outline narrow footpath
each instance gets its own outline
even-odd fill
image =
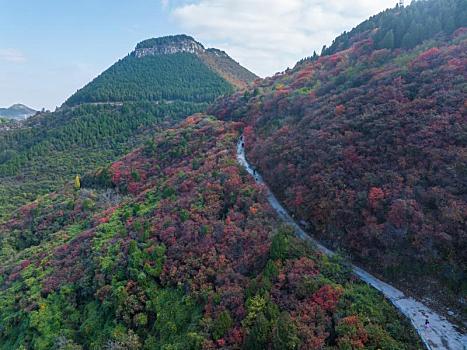
[[[403,292],[380,280],[357,266],[352,265],[353,271],[359,278],[382,293],[397,309],[409,319],[424,343],[429,350],[447,349],[448,350],[467,350],[467,335],[460,333],[448,320],[425,305],[410,297],[406,296]],[[294,220],[280,203],[265,183],[261,175],[253,169],[246,159],[242,137],[237,145],[237,160],[246,170],[250,174],[254,177],[256,182],[262,185],[267,189],[268,199],[269,203],[283,221],[293,227],[297,236],[302,239],[313,244],[322,252],[330,257],[335,253],[325,247],[306,233]],[[427,318],[429,321],[429,327],[425,328],[425,322]]]

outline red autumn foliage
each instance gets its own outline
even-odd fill
[[[467,211],[467,203],[461,195],[464,191],[463,174],[459,165],[467,162],[461,136],[465,131],[466,101],[461,87],[467,64],[467,40],[464,28],[460,28],[450,38],[435,40],[424,46],[408,50],[375,50],[374,42],[365,32],[352,38],[348,48],[337,54],[299,63],[296,67],[272,79],[266,79],[252,89],[261,89],[261,93],[251,94],[248,100],[235,95],[221,99],[209,110],[216,115],[219,109],[229,110],[229,119],[241,121],[248,125],[245,129],[247,156],[282,202],[300,219],[312,225],[316,236],[331,246],[341,246],[372,268],[384,273],[389,266],[397,267],[402,278],[408,273],[418,273],[416,266],[433,266],[433,275],[443,286],[447,280],[458,293],[461,277],[465,274],[467,241],[462,237],[466,227],[460,213]],[[286,97],[276,95],[272,90],[279,85],[293,88]]]
[[[341,104],[335,107],[335,114],[338,116],[342,115],[345,111],[345,106]]]
[[[385,195],[382,189],[377,187],[372,187],[369,192],[368,197],[369,202],[371,207],[374,208],[376,208],[380,202],[380,201],[384,199]]]

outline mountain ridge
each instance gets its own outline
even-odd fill
[[[206,51],[205,47],[199,42],[192,37],[183,34],[181,35],[168,36],[148,39],[138,43],[135,50],[130,54],[140,58],[150,55],[163,55],[183,52],[197,54]]]

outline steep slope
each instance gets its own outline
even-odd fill
[[[202,44],[196,41],[191,37],[184,35],[178,35],[160,38],[150,39],[142,42],[136,47],[135,54],[137,57],[141,57],[172,53],[185,52],[197,55],[200,59],[212,69],[233,85],[240,88],[244,88],[258,78],[256,75],[245,68],[231,58],[223,51],[213,48],[206,49]],[[167,41],[170,41],[175,44],[167,47]]]
[[[222,75],[228,75],[245,84],[255,77],[225,55],[219,58],[228,68],[211,69],[215,64],[207,64],[196,54],[186,49],[190,45],[198,47],[199,55],[210,56],[213,50],[207,50],[193,39],[185,36],[177,36],[149,40],[139,44],[133,53],[115,64],[86,86],[68,99],[62,107],[53,113],[42,113],[29,119],[19,128],[5,125],[0,128],[0,220],[13,208],[33,200],[38,196],[58,188],[77,175],[95,169],[97,165],[108,164],[145,141],[148,132],[173,125],[186,116],[206,110],[207,104],[220,95],[234,91],[236,87],[225,79]],[[149,43],[159,48],[158,53],[146,51]],[[218,71],[226,72],[221,75]]]
[[[15,104],[7,108],[0,108],[0,118],[13,119],[18,120],[22,120],[27,118],[35,114],[37,111],[34,110],[24,105],[20,104]]]
[[[375,49],[396,49],[400,48],[411,49],[425,41],[431,39],[441,32],[445,34],[450,35],[458,28],[467,26],[467,6],[464,0],[443,0],[439,1],[427,0],[413,2],[411,6],[403,7],[397,7],[393,9],[389,9],[376,15],[365,21],[349,32],[344,33],[335,39],[330,47],[323,49],[323,55],[330,55],[348,49],[356,42],[364,38],[371,37]]]
[[[213,48],[209,48],[199,55],[199,56],[207,65],[230,83],[240,89],[245,88],[250,84],[254,82],[258,77],[232,59],[223,51]]]
[[[410,320],[412,325],[417,331],[422,341],[429,350],[442,349],[462,349],[467,340],[467,335],[462,333],[454,324],[438,313],[423,303],[405,294],[393,286],[382,281],[361,268],[350,264],[353,272],[356,276],[369,285],[379,291],[404,315]],[[290,215],[264,182],[261,174],[248,163],[245,154],[244,140],[241,140],[237,147],[237,160],[254,178],[256,183],[262,185],[267,195],[268,201],[279,217],[294,230],[295,235],[304,241],[316,246],[316,248],[324,254],[330,257],[334,257],[336,253],[321,244],[303,229],[300,224],[294,219]],[[429,332],[427,329],[426,319],[429,319]]]
[[[334,53],[304,60],[293,69],[260,82],[250,90],[224,99],[214,106],[210,112],[224,119],[242,120],[250,125],[246,130],[247,156],[259,169],[274,192],[294,215],[308,224],[312,233],[329,247],[343,249],[357,262],[421,297],[429,297],[436,307],[451,306],[459,321],[465,320],[465,305],[461,300],[466,291],[466,187],[466,116],[465,93],[467,58],[467,30],[463,28],[441,31],[430,39],[411,49],[379,49],[375,37],[381,16],[377,16],[352,36],[347,36],[348,43]],[[430,8],[444,5],[450,12],[440,11],[438,16],[457,18],[457,13],[465,13],[466,1],[443,0],[418,2],[412,7],[392,10],[383,14],[395,24],[400,17],[421,12],[436,15]]]
[[[319,348],[420,349],[421,345],[405,321],[373,290],[351,278],[349,268],[337,259],[329,259],[293,238],[288,228],[279,226],[262,189],[235,161],[235,149],[242,125],[238,123],[222,122],[209,117],[192,116],[178,127],[159,134],[154,140],[115,163],[83,178],[81,184],[43,198],[19,210],[12,219],[0,227],[1,250],[0,261],[0,348],[67,349],[308,349]]]
[[[200,102],[213,101],[217,96],[234,91],[232,86],[225,80],[207,67],[196,55],[181,52],[179,53],[139,57],[131,55],[118,62],[66,101],[66,105],[74,105],[82,103],[99,102],[117,102],[147,100],[147,101],[174,100]]]

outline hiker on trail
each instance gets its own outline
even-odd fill
[[[253,168],[253,175],[255,179],[255,181],[258,181],[259,179],[257,172],[255,168]]]
[[[428,317],[425,321],[425,325],[424,325],[426,330],[428,330],[430,326],[429,320]]]
[[[244,148],[244,142],[242,142],[241,145],[242,148]]]

